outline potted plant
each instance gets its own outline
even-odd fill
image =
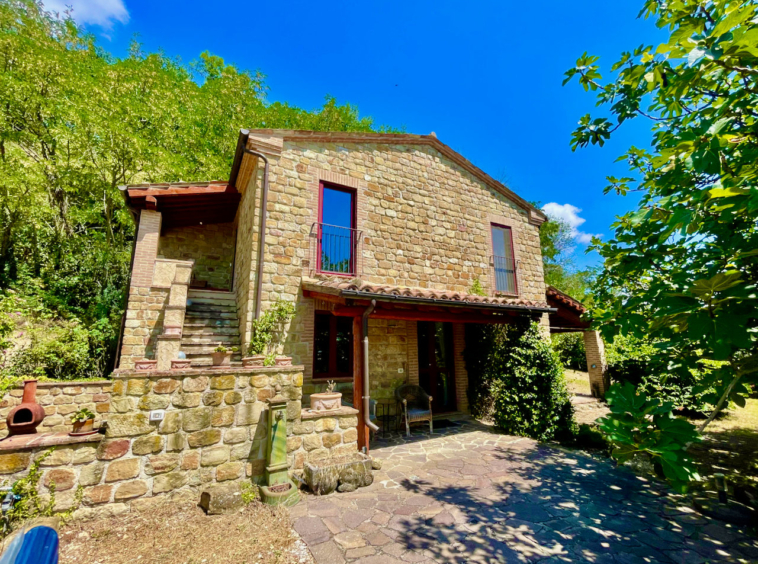
[[[73,431],[68,434],[72,436],[80,436],[93,434],[97,432],[94,428],[94,422],[96,415],[90,410],[86,408],[82,408],[72,414],[71,419],[73,426]]]
[[[229,367],[231,364],[231,358],[233,354],[239,350],[238,347],[226,347],[220,343],[213,351],[212,356],[212,362],[214,367]]]
[[[317,412],[332,411],[339,410],[341,407],[341,401],[342,393],[334,391],[336,385],[334,381],[327,381],[327,387],[325,392],[311,394],[310,399],[311,411]]]
[[[276,364],[287,365],[278,363],[271,350],[279,343],[284,325],[294,316],[295,308],[293,303],[280,299],[252,323],[252,337],[247,350],[248,355],[242,359],[243,367],[255,367],[268,366]],[[291,357],[288,361],[291,365]],[[289,357],[279,357],[284,359]]]

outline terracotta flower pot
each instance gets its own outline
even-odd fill
[[[73,431],[68,434],[71,436],[77,436],[88,435],[96,433],[96,430],[94,430],[94,418],[83,421],[73,421]]]
[[[335,411],[341,408],[341,400],[342,394],[338,392],[324,392],[322,393],[317,393],[311,394],[310,399],[311,411],[318,412]]]
[[[175,359],[171,361],[171,370],[176,370],[191,369],[191,360],[187,359]]]
[[[145,359],[141,360],[135,361],[135,369],[140,371],[155,370],[157,369],[157,360],[150,360]]]
[[[243,367],[249,368],[256,367],[263,367],[264,365],[265,355],[259,354],[246,357],[242,358]]]
[[[233,353],[231,352],[212,352],[212,362],[214,367],[227,367],[231,366],[231,358]]]
[[[275,359],[275,365],[278,366],[291,366],[292,364],[292,358],[287,356],[277,356]]]

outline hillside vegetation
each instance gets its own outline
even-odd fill
[[[360,117],[352,105],[340,105],[328,96],[323,106],[311,112],[282,103],[267,103],[265,76],[257,71],[242,70],[207,52],[189,64],[162,52],[150,53],[134,42],[127,57],[119,58],[104,49],[69,18],[46,14],[33,0],[0,0],[0,343],[4,387],[20,376],[33,375],[67,379],[102,376],[111,370],[123,307],[134,226],[117,187],[127,183],[227,179],[239,129],[261,127],[353,131],[375,130],[371,119]]]

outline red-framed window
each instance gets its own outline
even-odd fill
[[[512,227],[500,225],[493,223],[491,227],[493,254],[493,261],[495,277],[495,287],[496,291],[505,293],[514,294],[518,293],[517,271],[513,242],[513,236]]]
[[[347,187],[321,182],[319,200],[319,227],[317,237],[317,270],[321,272],[346,275],[354,275],[356,271],[356,250],[357,246],[356,213],[357,190]]]
[[[349,317],[341,317],[326,313],[317,313],[315,314],[314,335],[314,346],[313,377],[329,379],[353,377],[353,340],[352,329],[353,319]]]

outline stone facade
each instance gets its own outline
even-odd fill
[[[316,239],[312,228],[319,220],[320,183],[334,184],[355,192],[356,228],[360,235],[355,277],[366,283],[467,293],[477,280],[489,295],[495,295],[491,229],[493,224],[511,227],[517,268],[518,292],[509,296],[541,304],[546,300],[538,229],[544,218],[539,211],[435,140],[420,142],[417,136],[384,136],[357,134],[335,143],[327,133],[319,140],[304,139],[304,133],[280,131],[250,133],[248,148],[265,153],[269,162],[266,236],[260,305],[255,303],[264,160],[249,154],[242,156],[235,186],[241,196],[234,223],[165,230],[159,241],[160,212],[142,210],[120,367],[130,369],[138,358],[164,358],[163,367],[175,350],[165,343],[169,298],[165,289],[154,284],[147,273],[160,257],[191,259],[193,279],[209,278],[222,264],[233,264],[232,289],[236,301],[241,346],[248,344],[256,308],[266,309],[280,298],[296,303],[296,315],[287,328],[279,350],[304,366],[306,395],[323,386],[312,378],[315,311],[321,307],[314,299],[304,297],[301,288],[303,279],[328,277],[316,271]],[[400,383],[418,381],[415,323],[410,321],[370,321],[372,397],[387,398]],[[455,342],[458,405],[465,410],[467,379],[460,353],[465,345],[460,327]],[[167,354],[159,355],[156,345],[163,344]],[[547,315],[541,319],[547,330]]]
[[[86,408],[96,413],[96,425],[107,419],[112,381],[89,381],[87,382],[38,382],[37,386],[36,401],[45,408],[45,418],[38,429],[39,433],[50,432],[67,432],[72,430],[70,415],[79,409]],[[23,386],[19,385],[14,389],[10,390],[0,402],[0,439],[7,436],[7,429],[6,418],[11,409],[20,404],[23,392]]]
[[[192,286],[200,286],[203,282],[210,288],[222,290],[230,290],[232,282],[232,267],[234,262],[236,230],[234,223],[215,224],[170,228],[163,231],[160,236],[158,254],[159,258],[173,259],[194,262],[192,273]]]
[[[494,294],[490,224],[508,225],[513,231],[515,256],[518,263],[519,297],[537,302],[545,302],[545,289],[539,240],[539,225],[529,211],[506,195],[495,190],[432,147],[421,145],[310,142],[288,139],[285,134],[281,154],[270,156],[268,218],[262,300],[263,310],[279,298],[295,301],[298,307],[282,351],[304,365],[306,382],[312,376],[314,302],[300,292],[300,279],[319,275],[314,271],[311,228],[318,220],[319,182],[338,184],[356,190],[357,228],[362,234],[358,278],[367,282],[391,285],[469,292],[476,278],[490,295]],[[405,350],[392,359],[373,359],[370,370],[382,381],[398,380],[397,362],[405,362],[405,379],[415,371]],[[262,178],[258,171],[250,175],[240,206],[240,218],[254,198],[258,209]],[[237,259],[254,262],[257,255],[257,234],[251,234],[251,246],[243,247],[238,240]],[[247,310],[254,311],[254,292],[249,290]],[[243,322],[244,332],[249,335],[250,314]]]
[[[89,437],[46,436],[37,446],[18,448],[0,442],[0,477],[11,483],[26,473],[31,463],[55,444],[55,451],[42,462],[42,495],[55,482],[59,508],[70,507],[76,486],[84,487],[84,515],[91,513],[90,508],[108,505],[102,511],[113,512],[133,500],[165,495],[199,496],[199,491],[211,484],[249,479],[259,483],[264,476],[268,437],[266,401],[278,392],[287,399],[287,453],[291,472],[301,473],[305,462],[357,452],[357,411],[349,408],[328,414],[313,414],[301,409],[302,366],[250,369],[202,369],[144,372],[118,371],[112,384],[110,408],[105,436],[97,435]],[[149,412],[163,409],[163,421],[149,422]]]
[[[587,364],[589,376],[591,392],[594,397],[603,398],[610,385],[609,377],[607,373],[607,365],[605,357],[605,346],[599,331],[584,331],[583,336],[585,347]]]

